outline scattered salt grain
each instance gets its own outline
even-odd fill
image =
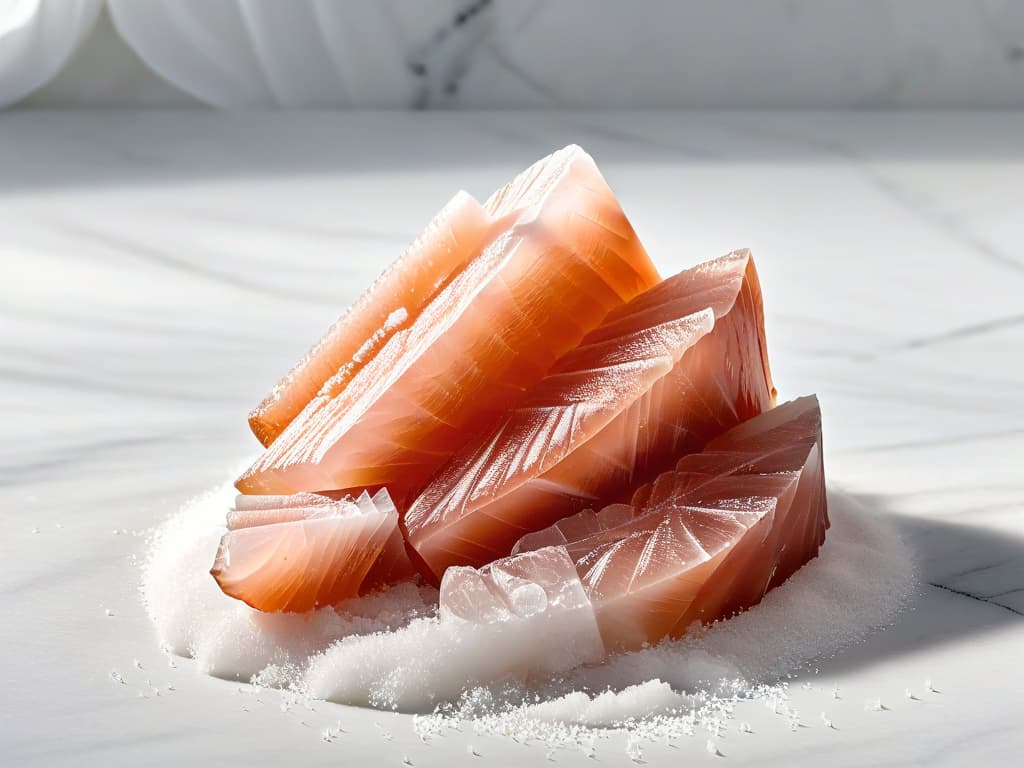
[[[353,361],[357,363],[362,363],[365,357],[371,353],[384,342],[385,337],[392,331],[396,329],[408,319],[408,312],[403,306],[390,313],[386,319],[383,327],[374,332],[352,356]]]
[[[113,681],[119,684],[123,685],[127,684],[123,677],[116,671],[111,671],[110,676]]]
[[[34,534],[38,534],[40,533],[40,529],[38,527],[34,527],[31,529],[31,533]]]
[[[384,328],[389,331],[393,330],[403,323],[408,319],[408,312],[404,307],[400,307],[390,313],[385,322]]]
[[[282,710],[318,698],[416,713],[413,730],[423,743],[467,726],[479,735],[496,735],[553,749],[568,748],[594,753],[593,742],[614,730],[625,731],[637,751],[642,741],[672,743],[700,732],[713,741],[734,725],[737,707],[759,701],[800,728],[799,715],[789,707],[786,677],[815,659],[832,654],[892,621],[914,588],[911,557],[885,517],[864,513],[850,497],[830,493],[831,527],[821,555],[749,611],[709,628],[695,628],[686,638],[615,656],[602,664],[567,670],[557,676],[496,684],[497,678],[518,679],[501,666],[502,655],[463,626],[454,627],[437,616],[437,590],[410,584],[308,615],[261,614],[223,595],[208,574],[235,491],[228,485],[187,505],[156,532],[143,573],[143,598],[171,667],[176,666],[172,654],[193,656],[200,671],[231,679],[254,679],[262,685],[283,689]],[[550,639],[526,637],[524,655],[545,655]],[[753,733],[745,721],[738,730]]]
[[[108,608],[106,609],[105,610],[105,615],[108,617],[112,617],[115,615],[113,610]]]
[[[705,748],[708,753],[715,756],[722,756],[715,742],[709,739],[705,744]]]
[[[920,701],[920,699],[914,694],[910,688],[905,688],[905,696],[908,700],[915,701]]]
[[[133,659],[133,666],[137,669],[141,670],[144,669],[142,662],[139,659],[135,658],[137,659]]]
[[[627,744],[626,749],[627,757],[634,763],[643,763],[643,751],[639,742],[631,739]]]

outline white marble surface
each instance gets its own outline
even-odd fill
[[[26,99],[33,106],[175,106],[204,103],[225,107],[497,107],[568,108],[591,107],[759,108],[1024,107],[1024,4],[1010,0],[763,0],[754,4],[743,0],[646,0],[640,4],[609,0],[434,0],[362,0],[106,0],[99,22],[70,58],[67,45],[78,39],[34,35],[53,80]],[[4,74],[39,69],[4,36],[5,18],[56,9],[66,19],[69,0],[43,0],[0,7],[0,105],[32,91]],[[101,0],[76,0],[95,10]]]
[[[404,753],[418,766],[481,762],[465,751],[470,741],[490,766],[544,761],[544,752],[494,738],[459,733],[425,747],[414,739],[408,717],[323,706],[296,714],[252,705],[231,683],[199,676],[186,660],[172,668],[157,647],[136,592],[145,532],[189,496],[223,480],[255,446],[243,419],[249,406],[459,186],[483,196],[511,173],[556,146],[576,140],[595,154],[659,266],[665,273],[744,245],[754,248],[764,283],[772,364],[783,396],[817,391],[824,410],[828,476],[897,522],[918,557],[923,584],[916,606],[887,631],[821,665],[793,695],[811,727],[795,732],[755,721],[756,737],[721,742],[729,763],[768,765],[1017,765],[1024,745],[1024,673],[1019,662],[1024,640],[1024,406],[1023,221],[1024,114],[403,114],[11,113],[0,115],[0,389],[4,401],[0,469],[0,681],[0,751],[5,765],[281,764],[299,755],[304,764],[400,765]],[[715,760],[695,743],[646,750],[650,765]],[[339,744],[322,744],[319,729],[341,717],[351,733]],[[598,753],[603,764],[629,764],[621,746]],[[584,755],[558,753],[558,764],[590,765]],[[865,711],[865,699],[881,697],[889,711]],[[838,730],[821,728],[817,714],[826,707]],[[148,678],[164,695],[142,700]],[[382,741],[372,723],[390,728],[395,740]],[[843,700],[825,695],[838,683]],[[927,677],[942,694],[924,692]]]

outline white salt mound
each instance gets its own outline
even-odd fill
[[[914,588],[912,557],[892,525],[841,492],[829,493],[831,527],[820,555],[752,609],[732,619],[645,650],[618,655],[598,665],[578,666],[552,679],[550,661],[557,632],[552,628],[472,629],[455,616],[437,616],[437,591],[410,584],[309,614],[262,614],[221,593],[209,572],[236,491],[227,485],[192,501],[155,533],[143,581],[143,596],[161,643],[177,654],[195,657],[202,672],[220,677],[273,683],[319,699],[405,711],[441,712],[419,723],[426,733],[443,729],[435,718],[477,718],[479,730],[508,734],[513,727],[578,742],[578,729],[647,720],[685,733],[699,708],[705,720],[724,704],[697,692],[743,686],[747,693],[843,648],[892,622]]]
[[[142,590],[146,608],[155,625],[161,645],[178,655],[195,657],[201,671],[218,677],[249,680],[269,667],[303,668],[311,656],[338,639],[398,628],[418,616],[436,612],[437,590],[410,584],[401,585],[381,594],[351,601],[340,610],[326,609],[309,614],[265,614],[223,594],[209,572],[221,537],[226,531],[225,514],[233,505],[236,492],[231,483],[191,501],[156,531],[143,577]]]

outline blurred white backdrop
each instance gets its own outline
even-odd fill
[[[474,107],[537,108],[674,107],[961,108],[1024,107],[1024,3],[1007,0],[789,0],[694,2],[687,0],[559,0],[290,0],[0,0],[0,104],[47,107],[174,107],[207,105],[242,108]]]

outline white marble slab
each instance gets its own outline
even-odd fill
[[[773,366],[782,396],[817,391],[824,409],[828,476],[898,522],[916,553],[924,585],[915,608],[888,631],[822,665],[793,696],[812,727],[794,733],[765,724],[757,738],[725,740],[721,749],[731,763],[767,765],[1017,765],[1024,745],[1024,674],[1019,663],[1024,642],[1024,316],[1020,298],[1024,284],[1024,114],[566,114],[266,115],[23,112],[0,115],[0,386],[4,440],[0,444],[0,681],[0,751],[5,765],[283,764],[400,764],[404,753],[418,766],[478,762],[465,751],[469,741],[491,766],[543,760],[544,752],[469,733],[419,745],[407,717],[333,707],[282,715],[270,693],[259,707],[229,683],[200,676],[183,660],[173,669],[157,647],[136,593],[145,532],[187,497],[225,479],[256,447],[243,422],[247,409],[459,186],[482,196],[516,170],[556,146],[576,140],[595,154],[659,266],[667,273],[742,245],[753,247],[764,283]],[[698,739],[679,750],[653,747],[645,755],[651,765],[712,759]],[[341,717],[352,734],[339,744],[321,744],[318,732]],[[628,764],[619,748],[598,754],[604,764]],[[558,753],[558,764],[590,765],[583,755]],[[864,700],[880,696],[890,711],[865,712]],[[827,706],[838,730],[822,729],[816,717]],[[149,679],[162,696],[137,699]],[[373,722],[392,730],[394,742],[379,739]],[[924,695],[926,677],[943,693]]]

